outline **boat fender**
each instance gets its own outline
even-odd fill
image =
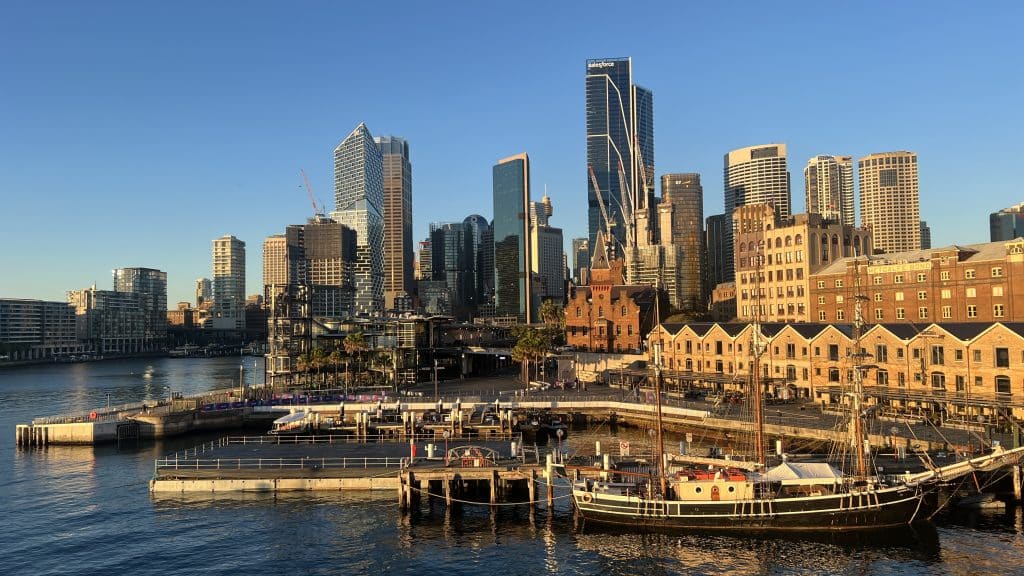
[[[590,504],[593,500],[593,496],[591,493],[587,492],[582,495],[581,500],[585,503]]]
[[[90,411],[89,417],[90,419],[95,420],[97,417],[97,413],[96,411],[92,411],[91,413]]]

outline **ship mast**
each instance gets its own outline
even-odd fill
[[[857,476],[864,479],[867,475],[864,440],[864,425],[862,416],[863,408],[863,383],[861,339],[863,324],[861,309],[861,302],[867,297],[859,293],[859,273],[856,281],[858,293],[854,297],[855,303],[853,329],[854,347],[852,356],[853,362],[853,378],[851,426],[852,441],[855,448]]]
[[[762,255],[760,251],[761,246],[759,241],[759,249],[755,257],[755,285],[754,292],[756,296],[754,307],[754,319],[750,346],[753,359],[751,369],[751,392],[753,396],[753,406],[755,421],[755,437],[757,462],[763,469],[766,463],[765,457],[764,420],[763,399],[760,380],[760,365],[759,361],[763,348],[760,325],[761,302],[760,289],[760,276],[762,268]]]
[[[658,462],[657,468],[659,475],[662,499],[667,497],[666,479],[667,473],[665,466],[662,405],[661,396],[662,391],[661,348],[661,338],[662,340],[659,306],[660,294],[657,286],[655,286],[655,319],[658,332],[658,341],[653,344],[654,348],[655,379],[656,417],[657,451]]]

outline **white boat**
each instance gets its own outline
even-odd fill
[[[310,428],[312,413],[304,411],[296,411],[274,420],[272,427],[269,433],[272,435],[298,435],[308,432]]]

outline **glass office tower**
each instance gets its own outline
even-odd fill
[[[654,187],[653,97],[650,91],[632,84],[631,58],[588,60],[586,64],[586,103],[588,212],[589,244],[595,246],[597,230],[606,230],[605,213],[611,225],[615,253],[622,256],[628,235],[636,232],[628,225],[635,214],[648,212]],[[599,190],[595,189],[593,180],[597,181]],[[589,177],[592,169],[594,178]]]
[[[529,204],[529,157],[524,153],[501,160],[493,168],[493,212],[495,216],[493,221],[496,314],[500,316],[516,316],[520,322],[532,323],[535,315],[530,278],[531,267],[528,258],[530,253],[528,212]]]

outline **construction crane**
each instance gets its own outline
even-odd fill
[[[318,207],[314,198],[313,192],[307,176],[303,169],[300,168],[300,173],[302,177],[303,181],[303,185],[307,192],[310,200],[313,211],[314,218],[321,215],[321,211],[319,207]]]
[[[606,234],[608,242],[613,242],[615,237],[612,232],[612,228],[614,224],[608,214],[598,182],[597,178],[592,166],[588,165],[588,169],[591,182],[594,188],[602,217],[604,221]]]

